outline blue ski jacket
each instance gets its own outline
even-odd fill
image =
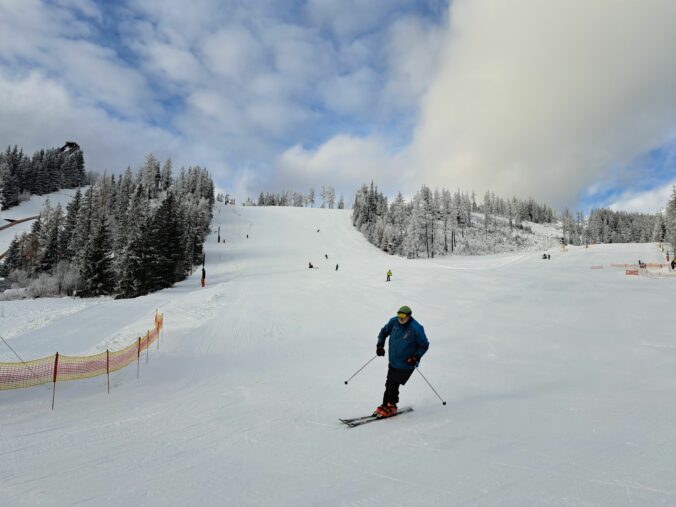
[[[419,359],[425,354],[429,347],[429,343],[422,325],[421,325],[411,317],[406,324],[400,324],[397,317],[393,317],[381,330],[378,336],[378,340],[377,345],[382,347],[389,335],[389,363],[393,368],[411,370],[415,368],[406,362],[407,358],[414,356]]]

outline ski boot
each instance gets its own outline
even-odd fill
[[[373,415],[379,418],[384,418],[394,416],[397,412],[397,405],[390,403],[385,404],[387,405],[382,405],[376,408]]]
[[[385,413],[386,409],[386,405],[381,405],[377,407],[376,408],[372,415],[375,416],[379,417],[383,417]]]

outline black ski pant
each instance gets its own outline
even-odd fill
[[[383,406],[388,403],[397,404],[399,400],[399,389],[400,385],[405,385],[412,374],[413,370],[393,368],[390,364],[388,367],[388,372],[385,386],[386,388],[383,398]]]

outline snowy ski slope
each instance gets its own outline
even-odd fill
[[[227,243],[218,244],[214,233],[207,244],[207,288],[199,288],[200,271],[172,289],[130,301],[49,299],[0,303],[0,332],[24,360],[53,353],[84,354],[123,346],[150,327],[156,307],[165,314],[165,332],[159,353],[153,350],[137,381],[135,366],[112,375],[111,395],[107,395],[105,377],[56,385],[56,411],[51,412],[51,386],[0,392],[0,506],[59,505],[184,505],[341,506],[424,505],[447,506],[676,506],[676,338],[673,333],[676,280],[627,277],[623,271],[607,269],[610,263],[660,262],[663,254],[653,245],[606,245],[551,252],[551,261],[540,260],[541,252],[412,261],[391,257],[368,244],[351,226],[349,211],[296,208],[217,207],[214,224]],[[350,430],[337,419],[368,414],[381,400],[387,361],[379,357],[345,387],[343,381],[374,355],[377,332],[402,303],[410,305],[432,343],[420,369],[449,404],[444,407],[417,373],[402,390],[401,403],[415,406],[415,412]],[[13,361],[13,355],[2,345],[0,360]],[[384,283],[387,269],[394,272],[392,283]]]

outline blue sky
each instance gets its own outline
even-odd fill
[[[144,0],[110,2],[90,0],[0,0],[0,142],[32,150],[75,140],[84,148],[89,170],[118,172],[141,164],[147,153],[174,160],[174,165],[206,165],[220,190],[243,199],[263,191],[300,190],[332,185],[350,201],[357,186],[373,179],[385,192],[411,194],[423,184],[534,198],[556,205],[587,208],[606,205],[631,209],[657,210],[665,190],[675,181],[676,71],[673,59],[676,43],[670,21],[676,17],[676,4],[660,0],[607,2],[598,0],[580,3],[552,0],[545,5],[535,0],[417,0],[230,0]]]

